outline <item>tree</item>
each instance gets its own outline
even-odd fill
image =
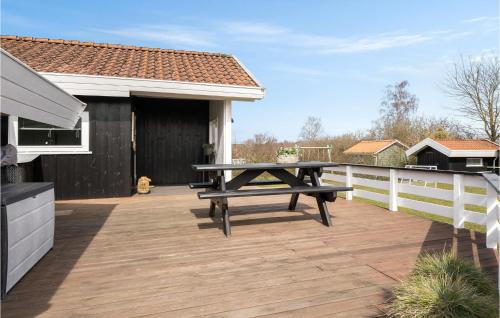
[[[312,141],[316,140],[323,134],[323,130],[321,118],[309,116],[306,120],[303,126],[299,136],[299,139],[306,141]]]
[[[487,137],[494,142],[498,141],[500,137],[500,122],[499,118],[500,114],[499,100],[500,96],[500,67],[498,58],[486,58],[484,57],[479,60],[461,58],[460,62],[456,62],[448,73],[445,82],[448,94],[460,100],[461,103],[456,108],[464,117],[481,125]]]
[[[402,81],[392,86],[392,85],[387,86],[384,99],[381,103],[380,110],[380,117],[374,123],[374,125],[370,132],[370,135],[375,138],[382,139],[397,139],[403,142],[409,142],[412,138],[412,133],[411,128],[414,122],[415,114],[418,109],[418,98],[408,90],[409,85],[408,81]]]

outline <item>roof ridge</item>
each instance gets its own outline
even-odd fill
[[[29,41],[36,42],[42,42],[60,44],[67,44],[84,46],[103,47],[121,49],[139,50],[156,52],[185,54],[202,55],[207,55],[225,57],[233,57],[229,54],[201,51],[181,50],[159,48],[155,48],[140,46],[126,45],[122,44],[100,43],[93,42],[89,41],[69,40],[59,39],[39,38],[27,36],[7,35],[0,35],[0,40],[6,39],[15,40]]]
[[[398,141],[395,139],[385,139],[379,140],[376,139],[372,140],[362,140],[359,142],[387,142],[391,141],[389,142]]]
[[[490,140],[484,138],[480,139],[463,139],[455,138],[439,139],[429,138],[431,139],[438,142],[441,141],[459,141],[457,142],[466,141],[483,141],[491,143],[496,144],[496,143]]]

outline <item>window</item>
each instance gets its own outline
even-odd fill
[[[80,119],[73,129],[67,129],[54,126],[19,117],[11,116],[12,128],[17,133],[15,142],[19,153],[46,154],[85,153],[89,153],[89,119],[88,112],[83,112]]]
[[[82,144],[81,135],[81,118],[77,123],[74,129],[66,129],[22,118],[19,118],[18,123],[19,134],[18,145],[21,146],[47,146],[51,145],[64,146],[68,145],[73,146],[80,145]]]
[[[466,158],[466,167],[482,167],[483,165],[483,158]]]

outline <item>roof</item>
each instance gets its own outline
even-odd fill
[[[344,151],[344,154],[376,154],[384,150],[392,145],[397,143],[405,148],[409,148],[397,140],[364,140],[366,141],[361,141],[348,149]]]
[[[251,87],[260,87],[260,85],[237,59],[231,55],[216,53],[185,51],[99,43],[68,40],[53,40],[45,38],[38,38],[1,35],[0,39],[1,47],[38,72],[73,74],[146,79],[200,83],[205,83]]]
[[[449,157],[496,157],[500,146],[492,141],[486,140],[460,140],[456,139],[440,140],[435,140],[431,138],[426,138],[406,151],[407,156],[418,154],[421,151],[427,147],[430,147],[444,154]]]
[[[498,150],[499,147],[500,146],[488,140],[458,140],[434,140],[445,147],[451,150]]]

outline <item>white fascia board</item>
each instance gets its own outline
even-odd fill
[[[252,101],[262,99],[265,94],[265,90],[260,87],[255,87],[232,85],[226,85],[207,83],[200,83],[149,79],[85,75],[77,74],[47,73],[45,72],[41,74],[73,95],[128,97],[132,95],[143,95],[154,94],[160,96],[196,96],[199,98],[214,99],[214,98]]]
[[[409,156],[413,155],[419,152],[427,146],[432,148],[442,153],[448,157],[497,157],[497,150],[452,150],[446,147],[430,138],[426,138],[412,147],[406,151],[406,155]]]
[[[444,154],[450,158],[451,150],[436,142],[430,138],[426,138],[409,149],[406,152],[407,157],[408,157],[415,154],[419,152],[423,149],[428,146]]]
[[[264,86],[260,83],[260,82],[250,70],[239,60],[236,56],[232,55],[233,58],[240,66],[252,79],[258,86],[263,88],[265,90]]]
[[[472,158],[477,157],[475,158],[484,157],[496,157],[497,155],[497,151],[495,150],[452,150],[449,156],[450,157],[468,157]]]

